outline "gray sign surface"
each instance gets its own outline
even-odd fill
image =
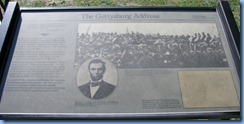
[[[0,106],[0,113],[34,113],[38,114],[47,113],[69,113],[73,114],[80,113],[145,113],[192,112],[240,110],[240,81],[236,72],[233,59],[218,17],[216,13],[208,12],[203,12],[199,13],[193,12],[104,12],[41,12],[39,13],[22,13],[19,25],[19,34],[14,37],[17,41],[7,77]],[[99,84],[93,87],[92,83]]]

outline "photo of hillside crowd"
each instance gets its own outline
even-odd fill
[[[208,33],[202,32],[198,32],[193,35],[173,35],[155,34],[135,32],[131,31],[126,33],[120,33],[113,32],[109,33],[105,32],[81,33],[78,37],[76,47],[75,67],[79,67],[81,64],[90,59],[96,57],[104,58],[110,60],[118,68],[126,69],[135,68],[195,68],[218,67],[228,67],[228,63],[221,40],[219,35],[211,35]]]

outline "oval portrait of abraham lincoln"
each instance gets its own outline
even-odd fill
[[[91,99],[102,99],[109,96],[115,89],[117,85],[118,79],[118,74],[115,66],[108,60],[101,58],[93,58],[83,63],[78,71],[77,76],[77,84],[80,91],[81,91],[83,95]]]

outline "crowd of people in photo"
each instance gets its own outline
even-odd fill
[[[76,56],[75,65],[79,66],[86,61],[92,58],[96,57],[100,57],[109,60],[117,66],[117,68],[169,68],[202,67],[227,67],[228,65],[227,59],[225,54],[221,40],[219,35],[211,35],[208,33],[200,32],[193,35],[175,35],[153,34],[147,34],[131,31],[133,32],[123,33],[121,34],[112,32],[110,33],[101,32],[85,33],[79,34],[76,46]]]

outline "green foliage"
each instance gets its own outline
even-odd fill
[[[51,7],[60,6],[66,6],[67,2],[68,1],[62,0],[60,1],[55,1],[57,2],[53,1],[47,4],[49,5],[46,6],[53,6]]]
[[[22,6],[29,7],[44,7],[45,5],[45,1],[41,0],[34,0],[31,2],[28,0],[21,0],[20,2],[19,0],[19,4],[22,8]]]
[[[113,2],[113,0],[77,0],[76,2],[78,6],[116,6],[116,4],[117,3]]]
[[[175,4],[179,6],[206,6],[213,7],[217,5],[218,0],[177,0]]]
[[[123,5],[129,6],[133,5],[131,6],[139,6],[137,5],[142,6],[155,6],[166,5],[167,0],[123,0],[119,1],[119,3],[123,3]]]
[[[232,12],[234,16],[234,17],[240,31],[240,1],[238,0],[230,0],[227,2],[229,2]]]
[[[28,6],[28,1],[27,0],[23,0],[19,2],[18,2],[21,7],[28,7],[29,5]]]
[[[45,5],[45,1],[41,0],[36,0],[33,2],[33,6],[40,7],[46,6]]]
[[[92,5],[105,6],[210,6],[212,7],[217,5],[218,0],[73,0],[76,1],[78,6],[88,6]]]

